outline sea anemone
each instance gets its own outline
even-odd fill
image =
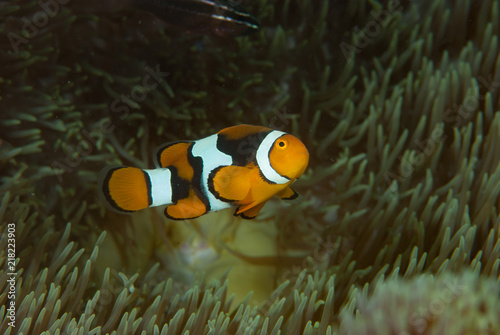
[[[34,334],[85,332],[131,334],[234,334],[239,333],[332,334],[360,330],[382,322],[381,330],[396,324],[404,331],[408,313],[427,297],[440,290],[445,280],[456,278],[473,286],[463,295],[492,315],[498,315],[498,304],[484,299],[484,290],[500,277],[500,112],[499,1],[329,1],[317,2],[262,0],[244,6],[258,18],[262,26],[258,33],[233,39],[186,34],[141,11],[111,2],[97,6],[58,2],[50,9],[35,0],[0,3],[0,118],[0,212],[2,237],[15,224],[16,291],[16,328],[8,327],[9,285],[0,280],[0,332]],[[269,201],[254,222],[241,221],[228,210],[187,222],[171,223],[152,209],[129,216],[109,213],[96,197],[97,172],[111,163],[151,168],[153,149],[166,141],[197,139],[237,123],[264,124],[293,133],[306,143],[311,156],[309,169],[294,186],[301,196],[290,203]],[[394,320],[382,320],[366,306],[388,306],[384,293],[406,303]],[[1,239],[0,278],[9,279],[7,239]],[[154,75],[156,85],[150,90],[143,85],[145,77]],[[448,320],[445,312],[435,321],[449,330]],[[462,304],[449,311],[466,311]]]
[[[470,334],[498,334],[500,330],[500,287],[496,281],[468,271],[458,275],[446,273],[437,277],[425,274],[408,280],[394,278],[377,283],[372,296],[367,297],[366,291],[356,290],[352,292],[352,305],[340,312],[341,328],[340,334]],[[356,316],[351,312],[354,307]]]

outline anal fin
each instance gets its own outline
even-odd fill
[[[164,213],[166,217],[174,220],[178,220],[191,219],[201,216],[207,212],[207,208],[201,199],[197,196],[193,190],[190,190],[188,197],[183,199],[178,200],[176,204],[170,205],[166,207]]]

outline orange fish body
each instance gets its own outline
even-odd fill
[[[129,167],[114,167],[103,170],[100,177],[100,188],[101,196],[111,209],[121,213],[128,213],[154,206],[166,205],[165,214],[168,218],[179,220],[194,218],[213,211],[236,207],[235,215],[247,219],[253,219],[269,199],[276,195],[283,199],[293,199],[298,195],[289,187],[306,169],[309,158],[308,151],[300,140],[289,134],[262,126],[239,125],[223,129],[214,135],[195,141],[182,141],[164,144],[157,149],[156,160],[156,169],[146,170]]]

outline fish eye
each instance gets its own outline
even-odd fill
[[[278,140],[276,144],[277,144],[278,149],[281,149],[282,150],[287,148],[288,144],[288,143],[285,139],[281,139],[279,140]]]

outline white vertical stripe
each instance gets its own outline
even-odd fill
[[[224,202],[217,199],[208,189],[208,179],[211,172],[218,167],[232,165],[232,157],[222,152],[217,149],[217,142],[218,134],[215,134],[197,141],[196,140],[193,146],[192,151],[193,156],[202,158],[203,164],[203,170],[201,174],[201,186],[210,203],[211,211],[216,211],[232,207],[230,203]]]
[[[149,176],[151,184],[151,191],[152,203],[151,207],[169,204],[172,204],[171,174],[170,170],[166,168],[158,168],[156,169],[148,170],[144,170]]]
[[[264,177],[273,182],[277,184],[284,184],[290,181],[288,178],[284,177],[277,173],[271,165],[269,158],[269,153],[273,146],[275,141],[280,137],[286,134],[286,133],[279,131],[274,130],[267,135],[261,143],[257,151],[256,156],[256,160],[259,167]]]

